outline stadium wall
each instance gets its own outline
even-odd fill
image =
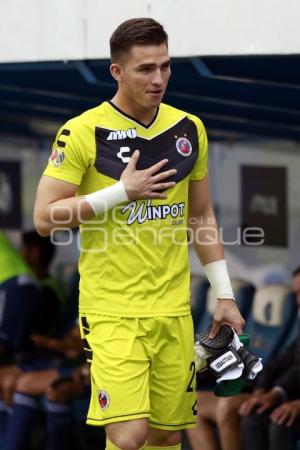
[[[288,54],[299,53],[300,43],[299,25],[300,5],[299,0],[291,0],[287,3],[276,0],[253,0],[245,2],[238,0],[156,0],[114,0],[110,2],[103,0],[27,0],[24,8],[24,0],[0,0],[0,41],[6,45],[0,45],[0,62],[36,61],[107,58],[109,54],[108,40],[113,29],[124,20],[134,17],[149,16],[161,21],[170,35],[170,52],[172,56],[271,54]]]

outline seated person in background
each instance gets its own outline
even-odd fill
[[[14,252],[22,263],[28,267],[28,271],[34,275],[39,287],[39,298],[30,314],[34,320],[34,324],[28,333],[27,338],[30,343],[27,347],[27,351],[23,351],[14,362],[9,371],[4,374],[1,385],[4,399],[7,405],[11,404],[15,385],[17,378],[24,371],[48,367],[56,356],[54,352],[36,347],[30,337],[33,334],[41,334],[47,336],[54,336],[59,328],[65,308],[65,300],[64,295],[55,280],[48,275],[48,269],[55,253],[55,248],[49,238],[42,238],[34,231],[26,232],[22,235],[21,253],[23,258],[14,250]],[[10,307],[10,314],[13,321],[11,325],[11,332],[18,334],[20,325],[19,322],[21,317],[23,322],[24,307],[19,305],[13,311]],[[29,295],[25,302],[30,302]]]
[[[281,354],[270,363],[263,372],[256,390],[253,396],[244,402],[240,407],[239,412],[243,416],[242,423],[242,434],[243,450],[283,450],[295,450],[296,442],[300,437],[300,336],[297,337],[283,354]],[[300,266],[293,272],[293,289],[296,295],[298,307],[300,308]]]
[[[2,450],[21,450],[26,446],[30,433],[32,425],[40,407],[39,398],[45,395],[46,399],[45,410],[46,408],[47,450],[60,450],[67,449],[69,440],[72,434],[72,418],[70,401],[76,397],[84,394],[86,389],[89,385],[89,367],[83,363],[83,349],[78,325],[75,325],[71,331],[61,340],[39,336],[33,338],[37,345],[71,356],[74,361],[77,354],[77,363],[69,366],[66,362],[61,368],[55,367],[42,370],[25,372],[17,381],[12,412],[7,424]],[[17,428],[18,433],[14,432]]]
[[[41,292],[37,280],[28,266],[3,232],[0,232],[0,265],[1,269],[0,274],[0,441],[2,441],[2,433],[7,417],[7,406],[11,401],[12,391],[11,386],[13,386],[20,372],[17,365],[24,357],[30,353],[33,347],[33,343],[30,339],[31,334],[38,331],[39,319],[42,308]]]
[[[297,345],[295,341],[287,352],[274,361],[275,362],[266,367],[255,383],[255,395],[250,397],[249,391],[240,394],[236,396],[222,398],[214,395],[213,388],[215,384],[215,380],[212,376],[204,374],[197,374],[197,379],[201,377],[198,383],[200,387],[211,377],[211,383],[206,390],[198,390],[197,395],[198,403],[197,428],[186,431],[193,450],[217,450],[221,447],[222,450],[245,450],[252,449],[259,450],[252,440],[248,447],[241,444],[241,419],[240,414],[248,414],[261,400],[264,404],[271,399],[277,402],[279,394],[277,389],[271,393],[266,393],[272,386],[273,381],[283,374],[287,369],[290,359],[296,357],[297,350]],[[296,294],[298,307],[300,308],[300,267],[293,272],[293,290]],[[218,433],[216,433],[216,425],[218,429]],[[205,376],[204,382],[201,378]],[[246,434],[244,439],[248,439]],[[268,447],[260,447],[266,449]]]
[[[43,303],[43,313],[40,319],[40,328],[45,336],[55,334],[60,325],[59,321],[63,319],[66,307],[65,295],[59,283],[48,273],[50,265],[55,255],[55,247],[49,238],[40,237],[36,231],[27,231],[22,234],[21,247],[21,254],[39,281],[42,289]]]
[[[46,336],[56,336],[62,326],[66,307],[65,297],[61,288],[55,280],[48,274],[48,270],[55,253],[55,247],[51,242],[50,238],[43,238],[34,231],[29,231],[22,234],[21,253],[22,257],[13,249],[14,253],[21,262],[28,268],[27,270],[34,275],[39,287],[39,298],[32,309],[30,313],[31,318],[34,318],[34,326],[30,328],[30,332],[27,337],[29,344],[26,352],[23,350],[16,360],[0,376],[0,388],[2,392],[2,397],[7,405],[11,404],[16,382],[19,376],[25,371],[46,368],[52,365],[54,360],[59,363],[60,354],[57,359],[57,353],[47,349],[41,349],[35,346],[32,340],[29,340],[30,335],[35,334],[40,334]],[[24,319],[25,310],[22,303],[13,312],[11,306],[11,318],[14,318],[14,323],[10,325],[12,334],[19,334],[20,326],[20,318]],[[25,305],[29,302],[32,303],[28,295]]]
[[[0,399],[3,399],[3,382],[5,377],[10,374],[13,378],[18,372],[16,364],[22,360],[33,348],[33,344],[30,339],[30,335],[39,330],[39,318],[42,313],[42,308],[41,291],[36,278],[29,267],[7,238],[3,232],[0,232],[0,265],[1,269],[0,274]]]
[[[36,334],[30,337],[37,347],[33,358],[22,365],[22,371],[14,387],[15,391],[11,414],[6,426],[3,449],[23,449],[29,438],[31,429],[37,415],[40,411],[39,397],[45,396],[47,436],[47,449],[58,449],[68,448],[67,441],[70,437],[70,432],[72,425],[70,400],[84,393],[86,388],[86,383],[82,376],[89,369],[83,365],[83,350],[77,320],[79,286],[79,276],[77,271],[71,279],[63,315],[56,316],[58,320],[56,330],[52,328],[52,333]],[[47,271],[40,268],[37,260],[44,256],[43,260],[50,262],[49,258],[45,255],[53,253],[49,247],[49,242],[44,244],[45,239],[28,233],[23,240],[22,253],[26,259],[30,260],[31,267],[35,268],[43,280]],[[51,290],[46,297],[49,301],[47,311],[51,311]],[[44,248],[40,251],[31,251],[39,241],[43,242],[38,246]],[[19,433],[14,433],[17,428]],[[54,359],[50,357],[54,354]]]

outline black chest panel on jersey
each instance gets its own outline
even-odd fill
[[[140,157],[137,164],[137,169],[143,170],[166,158],[170,161],[163,167],[162,172],[174,168],[178,170],[174,177],[169,177],[167,181],[174,181],[178,182],[182,180],[191,173],[198,156],[199,148],[197,128],[194,122],[185,116],[182,120],[169,129],[150,139],[146,139],[138,136],[134,137],[136,133],[134,128],[126,130],[118,130],[114,131],[103,128],[97,126],[95,130],[96,146],[96,152],[95,167],[97,171],[105,175],[114,179],[119,180],[122,173],[135,149],[140,151]]]

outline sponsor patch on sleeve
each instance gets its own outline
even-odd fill
[[[52,152],[52,153],[49,159],[49,163],[54,167],[57,168],[61,166],[65,158],[65,154],[64,153],[61,149],[57,148],[55,148]]]

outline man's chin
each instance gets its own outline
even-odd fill
[[[152,100],[147,102],[147,106],[150,108],[155,108],[159,106],[162,101],[162,97],[155,99],[150,99]]]

